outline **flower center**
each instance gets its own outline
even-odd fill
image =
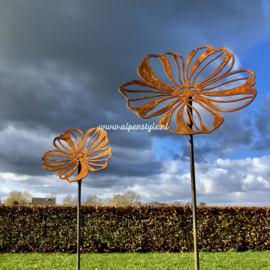
[[[177,90],[177,95],[182,98],[183,98],[188,101],[191,101],[192,99],[193,98],[200,93],[200,88],[195,87],[188,85],[182,85],[178,91]]]
[[[78,160],[82,158],[83,158],[84,154],[82,153],[78,153],[76,156],[76,157]]]

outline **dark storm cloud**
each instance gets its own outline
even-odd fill
[[[53,142],[54,137],[61,135],[59,134],[52,134],[50,131],[41,129],[39,131],[33,130],[25,130],[9,127],[0,133],[0,145],[1,149],[0,156],[0,164],[1,172],[10,172],[35,176],[47,175],[49,172],[42,167],[43,162],[41,159],[45,152],[55,149]],[[109,166],[105,169],[96,173],[95,175],[99,175],[108,174],[112,176],[126,176],[130,175],[135,176],[148,176],[159,172],[161,167],[161,162],[156,160],[155,159],[152,153],[152,139],[149,137],[141,140],[141,144],[139,144],[137,139],[143,132],[139,134],[136,132],[128,134],[128,131],[119,131],[122,132],[121,136],[110,136],[112,131],[108,133],[109,142],[108,146],[112,147],[113,155],[109,162]],[[56,174],[54,172],[50,174]]]
[[[0,129],[6,141],[2,146],[0,160],[1,171],[33,175],[46,175],[48,172],[42,168],[41,156],[47,151],[53,149],[51,140],[68,129],[77,128],[84,132],[90,128],[105,124],[134,124],[157,123],[159,118],[144,120],[126,108],[126,99],[118,91],[119,85],[139,78],[136,71],[140,61],[149,54],[161,54],[170,51],[182,54],[185,59],[191,50],[204,45],[210,45],[216,48],[227,46],[233,48],[235,54],[244,55],[245,51],[259,40],[269,35],[269,19],[264,16],[260,1],[206,1],[152,1],[77,1],[66,1],[50,0],[44,1],[2,1],[0,5],[0,88],[1,92],[0,105]],[[108,134],[111,147],[122,148],[114,153],[110,165],[102,172],[97,172],[97,177],[109,175],[112,183],[118,183],[117,177],[132,176],[143,177],[160,173],[161,163],[146,151],[153,151],[153,138],[170,137],[182,143],[188,138],[168,131],[137,132],[117,131],[110,130]],[[196,156],[197,161],[203,160],[203,154],[223,153],[225,148],[230,150],[239,145],[250,143],[253,130],[249,123],[238,124],[239,114],[226,115],[224,124],[210,135],[195,136],[198,141]],[[40,138],[48,137],[46,141],[35,141],[20,137],[20,130],[26,130],[30,134],[39,129]],[[182,156],[174,157],[186,159],[188,144],[183,144]],[[10,126],[16,127],[14,138],[7,130]],[[144,158],[134,149],[143,151]]]
[[[269,151],[270,145],[270,122],[269,118],[270,112],[270,94],[268,93],[265,98],[260,111],[255,114],[255,124],[257,131],[257,138],[254,142],[252,146],[252,149],[256,151]]]
[[[138,78],[136,69],[141,60],[149,53],[162,53],[169,50],[174,50],[186,56],[194,48],[201,45],[204,39],[213,45],[220,47],[226,42],[230,45],[236,42],[241,43],[242,48],[249,45],[265,31],[264,22],[260,5],[244,1],[239,1],[234,5],[211,1],[206,5],[199,1],[180,2],[174,1],[167,3],[152,1],[146,3],[142,1],[128,3],[124,1],[97,3],[85,1],[77,3],[70,1],[50,1],[45,3],[28,1],[21,1],[16,3],[8,2],[3,4],[1,57],[9,63],[10,68],[9,72],[1,72],[1,82],[5,101],[1,105],[1,113],[2,121],[23,122],[27,125],[44,125],[54,130],[58,128],[66,129],[75,125],[85,129],[90,125],[96,125],[101,122],[113,123],[116,119],[124,121],[139,121],[134,113],[127,110],[125,98],[119,94],[118,87],[129,80]],[[223,28],[222,35],[213,35],[216,29]],[[241,30],[241,38],[235,40],[232,36]],[[253,36],[252,41],[244,42],[251,31]],[[27,68],[32,69],[36,73],[26,72]],[[253,20],[248,19],[252,11]],[[114,117],[110,118],[107,113],[112,113]],[[11,107],[17,109],[11,111]]]
[[[113,158],[110,162],[110,166],[103,172],[102,171],[98,172],[95,173],[98,174],[103,174],[105,173],[110,175],[122,177],[124,176],[141,177],[145,177],[156,174],[162,171],[161,167],[162,163],[158,161],[154,161],[148,160],[147,163],[139,164],[127,161],[120,161],[116,159],[114,161]]]
[[[237,112],[227,113],[222,114],[224,118],[224,123],[218,128],[209,134],[203,134],[197,135],[193,137],[194,151],[195,155],[194,156],[196,162],[204,162],[212,156],[213,157],[224,158],[228,156],[233,155],[238,151],[240,146],[243,145],[248,147],[253,141],[255,134],[255,128],[249,119],[241,119],[242,114],[241,110]],[[189,151],[189,145],[186,137],[186,142],[182,143],[182,153],[173,155],[174,160],[178,160],[188,161],[190,156]]]

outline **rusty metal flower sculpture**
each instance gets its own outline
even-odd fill
[[[204,133],[209,133],[219,127],[223,122],[223,117],[217,112],[230,112],[238,110],[246,106],[254,100],[257,91],[253,88],[255,75],[252,71],[246,69],[232,70],[235,60],[233,54],[228,52],[226,48],[215,49],[211,46],[204,46],[192,51],[189,55],[185,64],[182,55],[170,52],[160,55],[150,54],[142,60],[137,70],[138,74],[143,80],[133,80],[120,86],[119,90],[127,99],[127,106],[141,117],[146,118],[163,115],[159,121],[159,125],[168,127],[173,132],[186,135]],[[161,61],[165,72],[171,83],[171,85],[163,82],[155,75],[149,63],[150,58],[157,58]],[[212,128],[207,129],[199,112],[198,107],[207,111],[213,116]],[[205,67],[210,65],[216,65],[216,69],[207,78],[203,78],[195,83]],[[234,108],[226,109],[222,109],[218,104],[236,102]],[[170,123],[174,112],[176,112],[176,129],[174,130],[170,127]],[[133,107],[130,106],[132,101],[145,101],[145,104]],[[154,112],[152,111],[164,101],[171,101],[162,108]],[[195,53],[202,49],[207,49],[202,53],[194,60]],[[226,90],[226,84],[231,83],[239,85]],[[177,80],[173,76],[173,64],[177,69]],[[132,90],[133,85],[148,88],[139,90]],[[197,116],[199,126],[193,119],[192,110]],[[142,94],[137,98],[129,98],[129,95]],[[185,107],[188,115],[186,121],[183,114]],[[236,73],[248,73],[248,76],[242,76]],[[239,105],[239,101],[247,101],[243,104]],[[191,102],[197,104],[197,110]],[[221,63],[216,63],[223,57]],[[193,59],[194,61],[193,65],[189,65]],[[222,73],[221,72],[224,68],[228,69]],[[233,78],[235,74],[240,76]],[[153,99],[149,103],[148,99]],[[172,61],[168,60],[172,57]],[[213,59],[210,58],[216,55]]]
[[[228,52],[226,48],[216,49],[210,46],[204,46],[192,51],[187,58],[186,64],[180,54],[173,53],[169,52],[162,55],[150,54],[142,60],[138,68],[138,74],[142,80],[133,80],[120,86],[119,90],[127,99],[127,107],[143,118],[149,118],[162,115],[159,121],[159,125],[165,127],[178,134],[184,134],[189,135],[190,161],[192,196],[192,205],[195,269],[199,270],[199,261],[197,237],[196,197],[194,155],[193,146],[193,134],[210,133],[221,125],[224,121],[222,116],[217,112],[230,112],[238,110],[246,106],[252,102],[256,95],[257,91],[253,88],[255,75],[252,71],[246,69],[232,70],[234,65],[235,60],[233,54]],[[169,84],[164,82],[157,77],[150,65],[149,60],[154,58],[159,59],[163,66],[165,73],[169,79]],[[203,120],[207,112],[212,115],[213,120],[211,128],[207,128]],[[215,69],[204,79],[202,73],[208,68],[214,65]],[[176,113],[176,130],[170,127],[171,122],[174,113]],[[220,106],[233,103],[234,107],[230,108]],[[206,49],[196,58],[195,56],[197,52],[202,49]],[[131,107],[132,102],[141,104]],[[134,86],[139,87],[138,91],[133,89]],[[243,76],[238,73],[249,74]],[[133,97],[137,94],[140,97]]]
[[[55,171],[59,170],[58,175],[61,179],[66,179],[69,183],[77,181],[78,183],[77,217],[77,270],[80,270],[80,216],[81,194],[81,183],[83,178],[87,176],[89,171],[93,172],[99,170],[104,169],[107,165],[108,160],[112,156],[111,147],[104,148],[109,142],[106,131],[102,130],[97,127],[88,130],[85,135],[79,129],[72,129],[65,131],[65,133],[55,138],[52,145],[57,149],[46,152],[42,158],[44,168],[51,171]],[[78,174],[73,180],[69,180],[69,178],[76,170],[78,168]],[[78,131],[80,138],[79,140],[75,134]]]
[[[111,147],[103,148],[108,144],[108,140],[106,131],[96,128],[92,128],[87,131],[85,135],[79,129],[72,129],[68,130],[63,134],[54,139],[53,144],[56,149],[46,152],[42,158],[44,162],[43,167],[48,170],[53,171],[59,170],[58,175],[61,179],[66,179],[69,183],[77,181],[87,176],[89,171],[95,171],[103,169],[107,166],[108,159],[112,156]],[[69,179],[71,175],[75,172],[80,164],[81,169],[77,176],[72,180]],[[80,140],[75,136],[74,131],[79,132],[81,136]],[[59,159],[60,156],[63,159]]]

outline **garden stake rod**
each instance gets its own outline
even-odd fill
[[[79,180],[78,183],[78,192],[77,209],[77,270],[80,270],[80,214],[81,196],[81,184],[82,180]],[[81,170],[81,166],[79,161],[78,170],[78,174],[79,174]]]
[[[191,179],[192,199],[192,208],[193,224],[193,228],[194,248],[194,252],[195,266],[195,270],[199,270],[199,255],[198,248],[197,229],[197,219],[196,200],[196,193],[195,174],[194,156],[193,143],[193,135],[189,135],[189,141],[190,161],[190,165]],[[191,119],[192,113],[193,113],[191,108],[190,110],[190,116],[188,112],[187,113],[187,122],[190,128],[192,128],[192,123]],[[192,108],[192,101],[188,102]]]

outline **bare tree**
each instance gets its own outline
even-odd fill
[[[22,192],[19,193],[18,191],[12,191],[9,193],[9,197],[7,197],[7,198],[4,202],[5,205],[13,205],[16,201],[18,204],[19,196],[21,195],[18,195]]]
[[[70,205],[76,205],[76,202],[74,202],[76,199],[73,201],[72,202],[72,197],[69,193],[69,195],[65,196],[63,200],[63,205],[67,206]]]
[[[141,202],[139,201],[140,197],[140,195],[136,194],[134,191],[130,190],[129,189],[126,193],[122,194],[114,194],[112,198],[108,197],[106,199],[100,200],[96,197],[92,196],[88,196],[90,197],[89,201],[93,200],[93,204],[95,202],[95,198],[97,204],[99,203],[104,205],[119,206],[137,205],[141,205]]]
[[[104,199],[103,198],[102,203],[104,205],[111,205],[112,199],[113,198],[108,197]]]
[[[191,206],[192,206],[192,202],[188,202],[184,205]]]
[[[201,201],[200,206],[205,206],[207,204],[203,202],[202,203]]]
[[[32,195],[29,191],[24,191],[22,194],[20,203],[21,202],[22,204],[26,204],[29,205],[31,203],[32,199]]]
[[[21,205],[30,205],[32,198],[32,196],[30,192],[28,191],[24,191],[23,194],[20,190],[20,192],[16,191],[11,191],[9,194],[9,196],[4,202],[5,205],[12,205],[16,204]]]
[[[139,198],[140,200],[140,195],[136,194],[137,193],[132,190],[128,190],[127,192],[122,195],[122,200],[124,205],[136,205],[140,203]]]
[[[123,200],[123,196],[120,194],[114,194],[112,199],[110,203],[110,205],[115,206],[123,206],[125,205]]]
[[[95,195],[91,196],[88,196],[86,200],[83,204],[86,205],[102,205],[102,200]]]
[[[176,206],[184,205],[183,202],[179,201],[175,201],[171,204],[174,205],[178,205]]]

